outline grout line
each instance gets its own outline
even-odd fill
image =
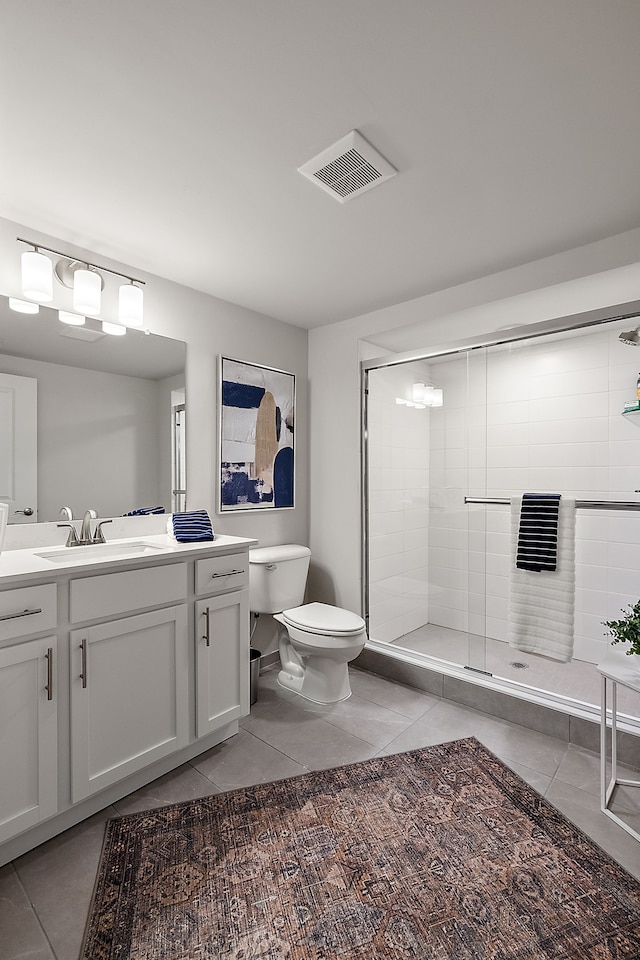
[[[53,960],[58,960],[58,956],[48,935],[40,917],[31,899],[14,862],[8,864],[12,867],[19,885],[23,892],[30,909],[35,918],[50,952]],[[20,954],[16,956],[15,960],[19,960]]]

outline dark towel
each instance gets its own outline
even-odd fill
[[[162,514],[166,512],[164,506],[154,506],[152,507],[148,507],[138,508],[134,510],[124,514],[125,517],[132,516],[136,516],[156,514]]]
[[[214,539],[214,535],[210,518],[207,511],[203,510],[197,510],[188,512],[178,513],[172,514],[172,522],[174,535],[179,542],[186,542],[209,541]]]
[[[516,568],[537,572],[544,571],[552,572],[556,570],[557,556],[558,522],[560,494],[541,494],[525,493],[522,497],[517,547]]]

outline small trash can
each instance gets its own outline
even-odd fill
[[[260,666],[261,651],[250,647],[250,704],[252,705],[257,701],[258,687],[258,681]]]

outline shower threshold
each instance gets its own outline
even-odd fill
[[[406,637],[393,643],[370,639],[354,665],[363,669],[458,703],[598,752],[600,721],[599,694],[590,702],[485,671],[466,668],[463,664],[408,648]],[[620,758],[623,762],[637,763],[640,718],[633,712],[638,710],[640,702],[636,694],[635,704],[623,707],[619,702]],[[526,655],[512,650],[509,645],[497,641],[514,663],[522,663]],[[599,678],[595,665],[589,664],[595,674]]]

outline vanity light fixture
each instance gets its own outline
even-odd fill
[[[85,267],[81,267],[75,270],[73,276],[73,302],[74,310],[79,313],[94,316],[100,312],[101,302],[102,280],[101,276],[87,264]]]
[[[115,336],[121,336],[126,334],[126,327],[118,323],[114,323],[107,321],[101,321],[102,330],[105,334],[109,334]]]
[[[435,388],[432,384],[426,384],[423,382],[415,382],[412,387],[412,397],[414,404],[420,406],[439,407],[443,405],[443,393],[442,389]]]
[[[24,296],[31,300],[39,302],[50,302],[53,298],[53,274],[51,260],[44,254],[39,252],[39,247],[33,244],[33,250],[23,252],[21,257],[22,279],[22,288]]]
[[[70,312],[61,310],[58,311],[59,320],[64,323],[71,325],[80,326],[85,324],[85,316]]]
[[[443,390],[435,387],[432,385],[427,385],[425,389],[424,402],[428,407],[439,407],[443,406]]]
[[[34,302],[26,301],[20,299],[9,297],[9,306],[13,311],[28,314],[37,314],[39,311],[39,304]]]
[[[124,284],[119,287],[119,322],[126,325],[134,327],[142,327],[143,323],[143,290],[131,281],[127,284]]]
[[[412,384],[411,398],[410,400],[404,398],[396,397],[395,402],[399,405],[403,405],[417,409],[424,409],[427,407],[439,407],[443,405],[443,393],[442,389],[436,388],[431,384],[426,384],[423,382],[417,382]]]
[[[101,294],[105,286],[103,272],[129,281],[119,287],[118,323],[110,325],[117,327],[117,336],[127,331],[121,326],[143,327],[143,290],[144,282],[117,271],[69,256],[60,251],[18,237],[16,241],[30,245],[33,249],[22,254],[22,282],[24,296],[31,300],[47,303],[53,299],[53,274],[62,285],[73,290],[73,307],[77,315],[97,316],[101,309]],[[53,268],[52,260],[41,251],[61,257]]]

